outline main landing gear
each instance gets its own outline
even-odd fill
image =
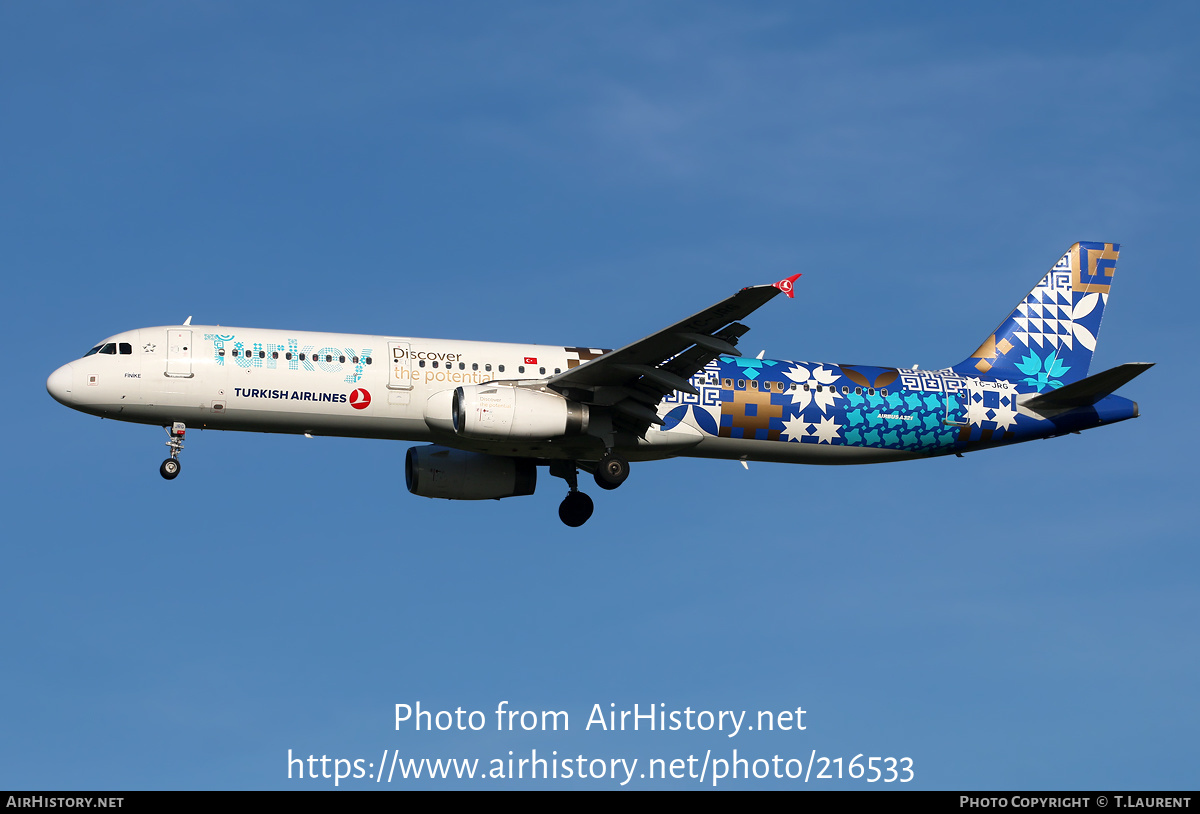
[[[559,506],[559,516],[563,523],[569,527],[580,527],[590,518],[594,510],[594,504],[591,498],[586,494],[577,490],[572,490]]]
[[[550,475],[566,480],[570,491],[559,506],[559,517],[566,526],[573,527],[583,526],[594,512],[594,504],[590,496],[578,490],[578,464],[574,461],[552,461],[550,467]],[[606,490],[617,489],[629,476],[629,463],[610,450],[600,461],[593,472],[597,485]]]
[[[601,460],[594,472],[594,480],[600,488],[607,490],[613,490],[619,487],[628,478],[630,470],[628,462],[609,451]]]
[[[167,480],[171,480],[178,476],[181,466],[179,455],[184,447],[183,440],[186,430],[184,422],[175,422],[171,427],[166,427],[169,439],[166,444],[171,450],[169,458],[163,461],[160,467],[160,475]]]

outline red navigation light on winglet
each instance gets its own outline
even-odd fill
[[[798,273],[788,278],[784,279],[772,284],[772,286],[782,291],[790,298],[794,298],[794,294],[793,290],[795,281],[802,275]]]

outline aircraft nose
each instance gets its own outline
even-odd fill
[[[59,368],[50,375],[46,383],[47,390],[54,399],[63,404],[70,406],[72,398],[73,378],[73,370],[71,365],[67,364]]]

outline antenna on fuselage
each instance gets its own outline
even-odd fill
[[[184,326],[190,326],[190,324],[192,317],[190,314],[182,324]]]

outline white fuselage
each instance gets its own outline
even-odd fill
[[[456,387],[498,381],[531,385],[600,354],[601,349],[538,345],[185,325],[136,329],[105,339],[93,352],[54,371],[47,389],[60,402],[87,413],[130,422],[165,425],[178,421],[197,428],[389,439],[442,443],[473,451],[549,459],[598,459],[605,447],[597,438],[548,439],[536,444],[466,439],[456,435],[451,422],[450,396]],[[691,421],[682,421],[667,431],[654,427],[633,447],[622,450],[631,461],[686,456],[812,463],[865,463],[914,457],[897,451],[793,444],[712,436],[699,431]],[[701,392],[699,403],[720,403],[720,380],[701,373],[690,380]],[[678,404],[666,402],[658,408],[661,415]]]
[[[1090,376],[1088,371],[1120,246],[1080,242],[1071,247],[973,354],[955,366],[937,370],[745,358],[735,345],[749,329],[741,321],[782,292],[791,299],[798,274],[770,285],[748,286],[705,309],[613,351],[589,347],[535,345],[200,326],[187,324],[135,330],[114,336],[50,375],[46,388],[61,404],[103,417],[168,427],[170,457],[159,468],[164,479],[177,477],[186,427],[424,441],[405,453],[405,479],[410,492],[425,497],[463,500],[512,498],[534,493],[539,466],[569,486],[558,515],[567,526],[578,527],[592,515],[593,503],[578,487],[578,472],[586,471],[604,491],[619,488],[629,476],[631,462],[682,456],[814,464],[862,464],[949,455],[1071,433],[1137,417],[1137,404],[1113,392],[1152,365],[1133,362]]]

